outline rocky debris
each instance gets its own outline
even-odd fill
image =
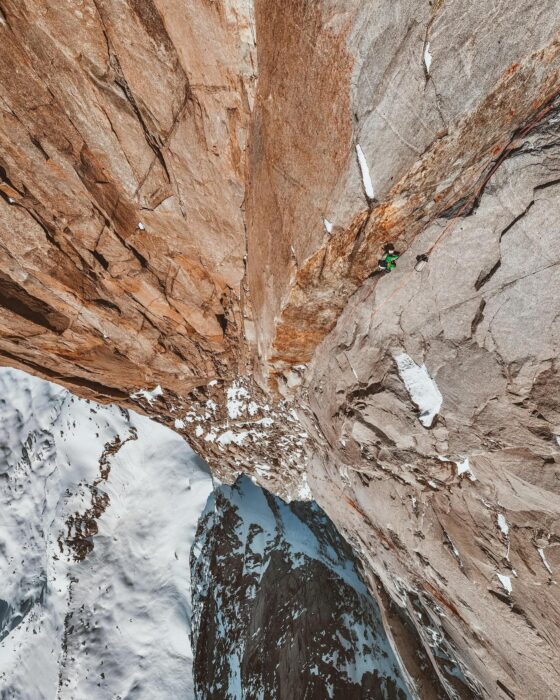
[[[313,497],[308,484],[306,469],[309,462],[309,435],[290,401],[268,396],[252,377],[241,376],[230,383],[215,379],[191,391],[187,396],[181,396],[157,387],[153,390],[140,390],[131,397],[140,410],[160,412],[160,420],[184,435],[199,454],[204,454],[214,473],[222,482],[233,483],[240,473],[246,474],[287,500],[309,500]]]
[[[191,561],[193,588],[193,641],[196,651],[194,668],[197,697],[207,699],[263,697],[287,700],[294,698],[334,698],[403,700],[412,697],[385,633],[378,606],[365,587],[350,549],[325,515],[314,503],[285,503],[241,477],[233,487],[220,486],[212,496],[200,520]]]

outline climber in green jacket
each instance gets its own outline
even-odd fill
[[[391,244],[387,244],[385,247],[385,253],[383,258],[379,262],[379,269],[389,272],[396,268],[396,260],[400,257],[400,253],[395,250]]]

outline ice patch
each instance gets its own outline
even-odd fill
[[[360,145],[356,144],[356,149],[358,160],[362,176],[363,185],[367,197],[371,200],[374,198],[374,191],[369,169],[366,158]]]
[[[324,228],[328,234],[331,234],[333,230],[333,223],[326,219],[323,219]]]
[[[196,437],[201,437],[204,433],[204,429],[201,427],[203,426],[198,425],[195,429],[195,433]]]
[[[419,419],[423,426],[429,428],[432,424],[442,405],[443,398],[435,382],[430,376],[425,365],[417,365],[405,352],[394,356],[400,376],[409,394],[412,401],[416,404],[420,411]]]
[[[508,595],[511,594],[512,590],[512,586],[510,577],[505,575],[500,574],[496,574],[501,584],[508,594]]]
[[[137,227],[139,230],[143,231],[145,230],[145,226],[142,222],[138,222]]]
[[[163,395],[163,391],[160,385],[157,385],[152,391],[146,390],[140,390],[132,394],[131,393],[131,398],[143,398],[151,405],[156,398]]]
[[[174,427],[177,429],[183,429],[185,426],[185,422],[181,419],[175,419],[174,423]]]

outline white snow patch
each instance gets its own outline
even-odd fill
[[[140,390],[132,394],[131,393],[131,398],[143,398],[151,405],[156,398],[163,395],[163,391],[160,385],[158,385],[152,390]]]
[[[248,404],[247,409],[250,416],[255,416],[258,411],[258,404],[254,401],[252,401]]]
[[[476,478],[470,466],[469,458],[467,457],[460,462],[456,462],[458,473],[458,475],[467,474],[469,479],[472,481],[476,481]]]
[[[430,44],[428,41],[425,46],[424,55],[424,63],[426,68],[426,72],[429,74],[432,61],[432,55],[430,52]]]
[[[543,564],[549,573],[552,574],[552,570],[546,558],[543,548],[538,548],[538,552]]]
[[[509,531],[509,526],[506,520],[504,515],[500,512],[497,516],[497,522],[500,529],[504,536],[508,537]]]
[[[195,433],[196,437],[200,437],[204,434],[204,430],[201,425],[197,425],[195,429]]]
[[[138,222],[137,227],[139,230],[143,231],[145,230],[145,226],[142,222]]]
[[[206,407],[213,412],[215,412],[216,411],[218,407],[216,403],[211,399],[209,399],[206,403]]]
[[[366,158],[360,145],[356,144],[356,149],[358,160],[361,171],[363,184],[366,195],[371,201],[374,197],[374,191],[369,169]]]
[[[302,483],[299,489],[298,494],[298,500],[302,500],[306,501],[309,500],[313,500],[313,495],[309,486],[307,478],[307,475],[304,471],[302,478]]]
[[[511,578],[507,575],[497,574],[497,576],[501,584],[508,594],[511,594],[512,590]]]
[[[327,233],[330,234],[331,234],[333,230],[333,223],[325,218],[323,220],[324,227]]]
[[[267,477],[270,476],[271,467],[269,465],[265,464],[258,464],[255,466],[256,472],[260,475],[258,476],[263,476]]]
[[[249,434],[246,430],[238,433],[234,433],[231,429],[221,434],[217,439],[217,443],[221,445],[228,445],[232,443],[239,445],[243,444],[244,441]]]
[[[218,384],[218,380],[211,380],[208,384],[209,387],[212,387]]]
[[[185,422],[181,419],[175,419],[174,424],[175,428],[178,429],[183,429],[185,426]]]
[[[246,407],[245,399],[249,398],[249,394],[245,388],[238,383],[234,382],[227,390],[227,399],[228,397],[227,406],[228,414],[231,419],[239,418],[242,414]]]
[[[424,427],[431,427],[433,420],[440,410],[443,400],[443,398],[434,380],[431,378],[425,365],[417,365],[405,352],[394,356],[400,376],[403,381],[412,401],[416,404],[420,411],[419,419]]]

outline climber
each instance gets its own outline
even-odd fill
[[[396,260],[400,257],[400,253],[395,250],[392,244],[387,244],[384,249],[385,253],[383,258],[379,262],[379,269],[389,272],[396,267]]]

